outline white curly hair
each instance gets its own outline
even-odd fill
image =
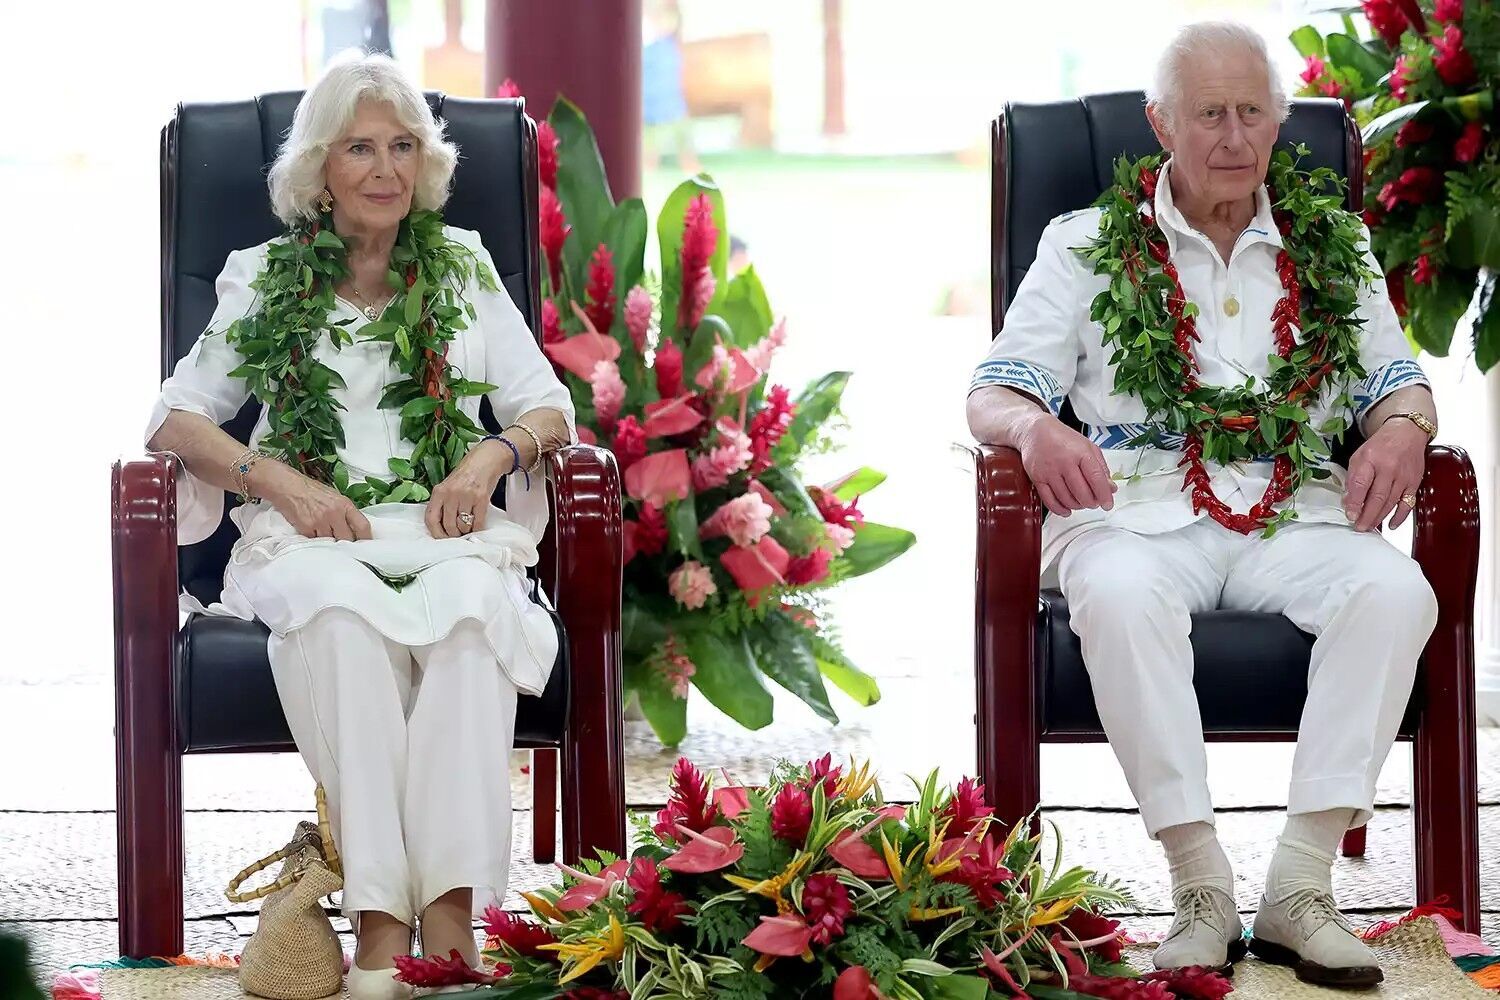
[[[367,54],[330,65],[299,103],[290,129],[269,172],[269,189],[273,212],[288,225],[318,217],[315,203],[326,185],[326,159],[330,148],[350,126],[360,100],[371,99],[391,104],[399,121],[417,140],[421,155],[413,196],[413,209],[437,210],[446,202],[458,156],[458,147],[445,139],[443,124],[435,119],[423,94],[394,61],[382,54]]]
[[[1165,48],[1158,61],[1152,85],[1147,89],[1147,106],[1153,110],[1168,131],[1174,129],[1182,98],[1182,78],[1185,65],[1196,57],[1228,54],[1250,50],[1265,64],[1273,108],[1278,121],[1284,122],[1290,114],[1291,105],[1280,76],[1263,37],[1251,27],[1237,22],[1221,21],[1204,21],[1183,26]]]

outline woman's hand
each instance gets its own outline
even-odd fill
[[[493,494],[501,477],[512,470],[514,459],[509,448],[497,441],[485,440],[473,447],[449,476],[434,488],[426,509],[426,525],[433,538],[457,538],[474,531],[483,530]],[[471,523],[464,523],[459,514],[472,515]]]
[[[346,541],[371,539],[370,522],[351,500],[330,486],[311,479],[279,462],[264,461],[257,464],[251,475],[265,467],[268,481],[261,487],[261,493],[273,506],[302,536],[310,538],[333,538]]]

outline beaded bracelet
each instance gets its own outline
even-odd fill
[[[518,421],[510,426],[521,430],[530,437],[534,445],[536,457],[534,463],[526,470],[529,472],[537,470],[541,465],[544,456],[542,444],[539,435],[526,424]]]
[[[519,450],[515,443],[500,435],[491,434],[484,437],[480,442],[492,440],[498,441],[510,449],[513,455],[513,466],[511,473],[519,470],[523,472],[527,491],[531,489],[531,480],[529,471],[521,469],[520,455]]]
[[[257,502],[259,498],[252,496],[248,482],[248,474],[255,464],[265,457],[262,453],[253,449],[248,449],[234,461],[231,467],[231,474],[237,474],[240,487],[238,498],[243,503]]]

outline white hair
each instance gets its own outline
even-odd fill
[[[421,155],[413,195],[413,209],[437,210],[446,202],[459,148],[444,138],[444,127],[434,117],[424,96],[394,61],[382,54],[368,54],[332,64],[299,102],[289,131],[268,174],[272,211],[288,225],[318,217],[315,203],[326,186],[326,160],[330,148],[349,128],[361,99],[380,100],[392,106],[399,121],[416,138]]]
[[[1172,131],[1182,98],[1182,78],[1185,65],[1196,57],[1251,52],[1265,65],[1274,111],[1279,121],[1284,122],[1290,113],[1291,106],[1279,74],[1262,36],[1248,25],[1224,21],[1206,21],[1185,25],[1164,49],[1158,61],[1152,86],[1147,90],[1147,106],[1153,110],[1166,130]]]

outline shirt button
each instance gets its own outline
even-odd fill
[[[1240,309],[1240,304],[1232,294],[1224,300],[1223,309],[1226,315],[1232,318],[1236,316]]]

